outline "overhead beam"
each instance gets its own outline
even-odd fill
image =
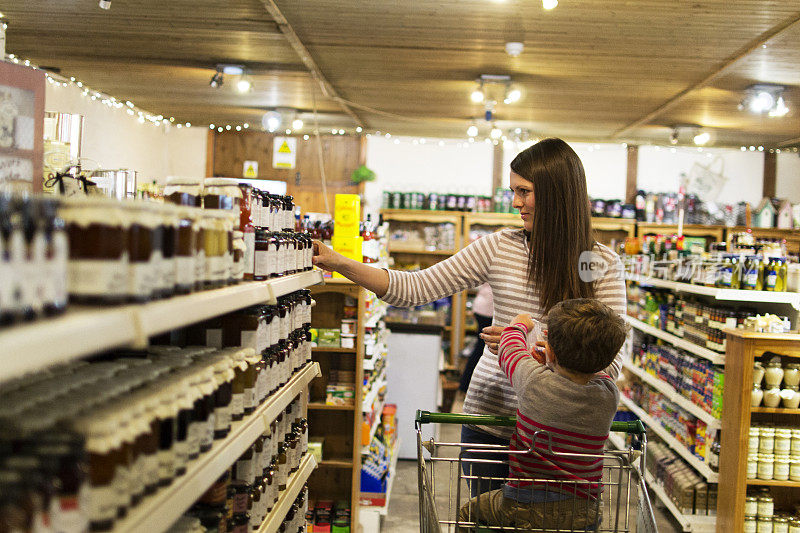
[[[364,122],[344,100],[340,97],[335,89],[328,81],[305,46],[301,41],[292,27],[282,13],[274,0],[260,0],[269,14],[277,24],[292,47],[298,55],[303,63],[308,69],[319,85],[323,95],[336,101],[349,116],[355,121],[358,126],[364,127]]]
[[[795,14],[764,32],[733,54],[724,60],[720,66],[701,80],[687,87],[642,117],[618,130],[613,133],[611,138],[616,139],[628,133],[632,130],[653,120],[678,104],[691,93],[706,86],[725,73],[736,63],[770,40],[791,29],[800,22],[800,12]]]
[[[795,138],[785,140],[781,142],[776,145],[780,148],[797,145],[800,144],[800,137],[795,137]]]
[[[282,63],[258,62],[244,61],[237,59],[220,58],[205,60],[174,58],[157,58],[135,57],[136,65],[160,67],[193,68],[214,70],[217,64],[235,64],[245,66],[250,75],[277,75],[289,73],[294,74],[300,73],[307,74],[308,70],[305,66],[299,63],[286,64]],[[132,57],[111,57],[99,54],[79,55],[62,54],[56,59],[42,62],[43,65],[51,66],[50,70],[57,72],[61,68],[59,64],[65,65],[69,68],[84,65],[96,68],[100,63],[103,67],[115,65],[130,66]]]

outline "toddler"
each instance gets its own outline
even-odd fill
[[[512,453],[509,457],[509,481],[502,488],[474,497],[460,509],[459,521],[525,529],[592,529],[601,521],[600,504],[604,445],[619,401],[619,391],[610,376],[602,371],[612,363],[625,340],[627,328],[622,318],[606,305],[595,299],[571,299],[555,305],[547,315],[547,340],[538,340],[533,353],[527,348],[526,335],[536,327],[528,314],[519,314],[503,332],[500,344],[499,363],[518,396],[517,422],[515,432],[510,442],[511,451],[530,451],[526,454]]]

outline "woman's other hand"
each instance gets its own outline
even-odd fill
[[[314,239],[313,244],[313,256],[312,261],[313,265],[317,266],[329,272],[338,271],[340,254],[339,254],[320,241]]]
[[[511,322],[512,325],[518,323],[524,325],[529,332],[533,331],[535,326],[530,314],[524,313],[517,315]]]
[[[480,334],[490,352],[494,354],[498,354],[499,344],[503,328],[504,327],[494,325],[484,328]]]

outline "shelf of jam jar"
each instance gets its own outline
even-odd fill
[[[753,479],[747,479],[745,484],[752,486],[774,486],[779,487],[800,488],[800,482],[796,481],[773,480]]]
[[[773,408],[767,407],[752,407],[751,410],[752,413],[759,413],[782,414],[789,414],[796,415],[800,414],[800,409],[796,409],[777,407]]]
[[[315,458],[310,453],[306,453],[303,458],[298,469],[289,479],[287,483],[286,488],[280,496],[277,503],[266,517],[264,521],[258,530],[258,533],[274,533],[278,531],[289,510],[317,465]]]
[[[255,411],[240,421],[234,422],[228,435],[223,439],[215,441],[209,451],[188,464],[185,474],[173,481],[171,485],[149,497],[131,511],[126,518],[114,527],[114,533],[139,532],[143,531],[156,532],[166,531],[268,428],[273,420],[299,395],[303,393],[313,379],[321,374],[319,363],[313,362],[307,364],[298,372],[276,393],[270,397]]]
[[[623,315],[623,319],[634,328],[653,336],[661,339],[675,346],[693,354],[708,360],[714,364],[719,365],[724,365],[725,361],[725,354],[718,353],[657,328],[643,322],[627,315]]]
[[[626,279],[644,285],[669,289],[680,292],[709,296],[721,301],[752,302],[758,303],[789,304],[796,309],[800,309],[800,293],[792,292],[785,292],[763,291],[717,288],[672,281],[632,274],[626,274]]]
[[[649,373],[643,369],[625,361],[622,366],[660,392],[668,399],[692,415],[706,423],[709,428],[719,429],[721,426],[721,421],[682,395],[668,383]]]
[[[620,400],[629,410],[639,417],[642,422],[655,433],[671,448],[676,452],[688,463],[703,477],[709,482],[716,483],[719,476],[717,472],[712,471],[705,462],[691,453],[688,448],[675,438],[654,419],[632,400],[624,395],[620,395]]]
[[[270,280],[253,282],[245,282],[232,286],[174,297],[166,300],[153,302],[139,306],[137,311],[140,329],[144,338],[174,330],[184,326],[228,313],[252,305],[277,303],[277,298],[301,289],[324,282],[320,270],[313,270]]]

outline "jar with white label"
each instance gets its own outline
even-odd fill
[[[790,469],[790,455],[775,455],[774,464],[774,468],[773,479],[785,481],[789,479]]]
[[[755,361],[753,371],[753,382],[754,386],[761,386],[765,372],[765,369],[760,361]]]
[[[789,479],[792,481],[800,481],[800,455],[790,455],[790,464]]]
[[[745,516],[756,516],[758,508],[758,500],[756,496],[746,496],[745,501],[744,512]]]
[[[790,520],[788,529],[789,533],[800,533],[800,522],[797,518],[793,518],[795,519]]]
[[[746,479],[757,479],[758,465],[758,454],[752,453],[747,456],[746,469]]]
[[[764,392],[759,385],[754,385],[754,386],[751,392],[751,407],[760,407],[764,396]]]
[[[758,517],[757,522],[757,533],[772,533],[772,518],[762,517]]]
[[[759,449],[760,431],[760,427],[754,426],[749,428],[748,447],[748,455],[753,455],[757,454]]]
[[[789,452],[793,455],[800,455],[800,429],[792,429],[792,433],[791,452]]]
[[[765,407],[774,408],[779,406],[781,401],[781,389],[777,387],[773,387],[767,389],[764,393],[763,402]]]
[[[743,533],[757,533],[757,517],[753,515],[745,515],[744,520],[744,524]]]
[[[785,385],[781,392],[781,401],[782,407],[789,409],[797,409],[800,405],[800,391],[798,390],[798,386],[793,386]]]
[[[775,430],[774,449],[774,453],[777,455],[787,455],[790,453],[791,447],[792,430],[789,428],[778,428]]]
[[[774,473],[774,454],[760,454],[758,458],[758,464],[757,475],[758,479],[767,480],[773,479]]]
[[[789,533],[789,518],[782,516],[778,516],[773,518],[773,533]]]
[[[770,427],[761,427],[759,435],[759,454],[774,454],[774,447],[775,429]]]
[[[774,514],[774,499],[767,494],[757,497],[757,515],[759,518],[772,518]]]

